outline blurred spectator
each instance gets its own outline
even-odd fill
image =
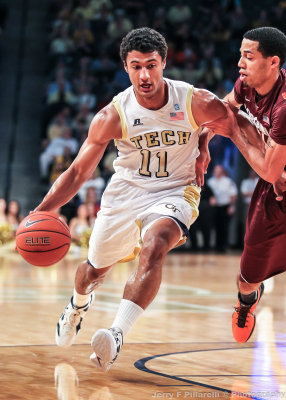
[[[54,139],[50,142],[45,151],[40,154],[40,175],[42,179],[47,179],[49,175],[49,169],[54,159],[59,156],[63,156],[65,153],[65,148],[68,147],[72,156],[74,157],[78,150],[78,143],[76,139],[72,137],[72,133],[70,127],[65,127],[61,136]]]
[[[134,28],[138,28],[148,26],[149,24],[148,19],[148,15],[145,10],[140,10],[138,14],[136,19]]]
[[[125,11],[122,9],[116,9],[114,15],[114,21],[110,22],[107,29],[107,33],[110,39],[113,40],[120,39],[125,35],[132,29],[133,29],[133,25],[131,21],[127,16],[126,18]]]
[[[87,202],[89,203],[85,203],[85,204],[87,208],[88,218],[91,229],[92,228],[96,219],[97,213],[99,211],[95,212],[95,208],[93,203],[91,202]]]
[[[202,188],[201,193],[201,197],[199,207],[199,216],[195,222],[191,226],[189,231],[190,235],[191,245],[191,249],[195,251],[199,250],[206,251],[210,251],[210,245],[211,231],[213,224],[213,208],[211,204],[213,201],[214,196],[213,192],[209,186],[206,183]],[[199,248],[198,233],[201,233],[203,241],[203,246]]]
[[[95,13],[96,12],[100,11],[104,7],[109,10],[111,10],[113,6],[112,1],[113,0],[91,0],[91,5]]]
[[[203,61],[199,67],[199,69],[197,79],[204,82],[204,85],[210,89],[208,90],[210,90],[214,91],[218,84],[221,80],[223,76],[223,72],[219,65],[212,59],[208,59]]]
[[[53,210],[60,218],[61,219],[66,223],[67,223],[67,218],[62,214],[61,209],[62,208],[57,208]]]
[[[88,21],[92,20],[94,16],[94,9],[90,1],[91,0],[79,0],[79,4],[76,8],[73,14],[73,18],[75,19],[79,16]]]
[[[11,225],[15,236],[17,230],[19,225],[23,218],[23,217],[21,214],[20,206],[19,202],[15,200],[11,200],[8,204],[7,213],[7,222]]]
[[[75,23],[75,27],[73,33],[73,38],[75,47],[76,55],[80,57],[83,56],[89,56],[93,54],[94,36],[91,30],[89,22],[86,20],[79,14],[76,19]]]
[[[0,224],[6,222],[7,222],[6,207],[6,200],[4,198],[0,198]]]
[[[130,82],[129,76],[123,67],[122,65],[120,68],[119,67],[115,73],[115,75],[112,84],[115,92],[119,92],[124,90],[128,87],[129,87],[131,83]]]
[[[96,188],[93,186],[89,186],[88,188],[87,186],[84,203],[87,204],[93,204],[94,210],[94,215],[97,216],[97,214],[100,209],[100,200],[98,194],[97,196]]]
[[[55,118],[48,127],[47,132],[47,136],[48,142],[58,137],[62,136],[64,130],[67,126],[67,121],[65,116],[63,112],[58,113]]]
[[[102,173],[103,179],[104,177],[105,182],[108,182],[114,172],[113,162],[116,160],[117,156],[116,150],[113,142],[110,142],[107,147],[107,151],[102,161],[103,168]]]
[[[0,198],[0,246],[14,239],[15,235],[15,229],[18,226],[14,226],[14,223],[12,224],[9,223],[7,217],[7,204],[5,199],[4,198]]]
[[[172,59],[168,60],[167,59],[167,63],[165,71],[164,76],[170,79],[181,80],[183,79],[183,70],[175,65]]]
[[[102,51],[99,56],[98,58],[95,58],[92,64],[92,70],[97,76],[100,80],[104,80],[109,79],[107,80],[112,80],[114,75],[117,68],[117,66],[115,62],[106,54]]]
[[[74,137],[76,138],[79,144],[79,146],[81,146],[87,138],[88,134],[87,120],[84,118],[80,117],[75,120],[73,126]]]
[[[155,11],[154,15],[153,20],[152,28],[158,31],[165,36],[167,36],[167,27],[168,23],[167,21],[166,10],[163,6],[159,6]]]
[[[191,8],[182,0],[176,0],[174,5],[172,5],[168,11],[167,15],[167,19],[169,23],[177,28],[184,22],[188,22],[189,24],[192,14]]]
[[[253,24],[253,28],[263,27],[264,26],[271,26],[271,25],[268,14],[268,10],[264,9],[261,9],[259,14],[258,19],[254,20],[252,26]]]
[[[251,198],[255,188],[258,181],[258,176],[254,170],[250,168],[248,178],[243,179],[241,182],[240,190],[243,197],[243,216],[244,231],[245,229],[246,218],[247,216],[248,210]]]
[[[112,7],[108,7],[108,5],[106,4],[102,4],[102,6],[96,10],[95,11],[94,17],[92,23],[92,31],[101,37],[106,34],[109,23],[113,20],[113,18],[111,10]]]
[[[89,230],[90,226],[88,216],[87,206],[85,204],[81,204],[78,208],[76,217],[72,218],[69,224],[70,231],[72,240],[77,244],[80,245],[83,234]]]
[[[213,176],[206,182],[213,192],[214,196],[210,201],[212,206],[214,206],[214,227],[216,235],[216,250],[219,252],[225,252],[228,247],[228,230],[230,221],[235,211],[234,206],[237,196],[237,188],[235,182],[227,176],[225,170],[220,164],[214,167]]]
[[[90,187],[95,188],[96,194],[96,200],[95,198],[96,203],[99,203],[101,198],[102,193],[105,187],[105,183],[104,179],[100,176],[100,172],[99,168],[96,168],[91,177],[83,184],[79,190],[78,194],[82,202],[89,202],[95,200],[93,199],[87,199],[87,189]]]
[[[74,158],[69,147],[65,147],[64,150],[64,154],[55,158],[52,164],[51,171],[49,178],[49,184],[53,184],[58,177],[67,169],[68,169],[72,162]]]
[[[95,108],[96,102],[97,100],[95,95],[91,93],[87,85],[87,84],[82,83],[79,88],[79,94],[77,100],[77,107],[79,108],[83,105],[88,106],[86,107],[90,110],[94,110]]]
[[[76,115],[72,124],[73,133],[75,138],[78,140],[80,145],[83,143],[87,136],[88,130],[91,122],[94,116],[94,113],[90,111],[88,107],[84,104],[83,103],[80,107],[79,111]]]
[[[73,86],[76,92],[78,92],[80,87],[82,84],[87,85],[91,88],[93,84],[96,80],[96,77],[92,77],[92,67],[91,60],[89,57],[85,56],[81,56],[78,60],[78,62],[75,66],[73,72],[73,78],[72,80]]]
[[[63,80],[64,82],[64,89],[67,93],[71,91],[71,83],[67,78],[67,68],[64,62],[61,60],[62,61],[58,61],[55,67],[55,72],[54,70],[53,75],[54,81],[50,82],[47,88],[47,92],[46,97],[47,95],[47,102],[49,98],[49,97],[53,95],[54,93],[59,91],[59,81],[62,85]]]
[[[74,50],[74,44],[73,40],[69,37],[68,30],[67,26],[63,25],[62,25],[58,27],[58,33],[55,38],[51,41],[50,47],[51,55],[54,56],[66,56],[71,54]]]
[[[57,103],[71,105],[75,104],[76,100],[76,98],[74,94],[71,90],[68,90],[65,80],[61,79],[57,81],[57,85],[55,89],[52,93],[48,95],[47,100],[48,104]]]
[[[215,135],[209,144],[210,156],[211,154],[211,159],[210,163],[208,167],[208,176],[210,176],[213,172],[215,165],[218,165],[223,164],[225,151],[226,141],[222,136],[216,135]]]

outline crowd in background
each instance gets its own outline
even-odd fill
[[[119,48],[122,37],[133,28],[150,26],[164,35],[168,44],[167,64],[163,76],[173,79],[183,80],[197,87],[209,89],[222,98],[231,90],[238,75],[237,65],[241,40],[244,32],[252,28],[271,25],[284,30],[286,7],[284,2],[262,1],[255,5],[242,0],[203,0],[199,2],[179,0],[144,0],[51,0],[50,21],[47,44],[47,80],[44,92],[42,122],[41,127],[42,149],[39,160],[42,183],[48,187],[70,165],[87,136],[89,125],[95,113],[110,102],[114,95],[131,85],[119,56]],[[238,151],[230,140],[216,135],[210,144],[211,161],[200,207],[201,216],[191,230],[191,248],[205,250],[213,247],[219,251],[224,251],[229,247],[228,232],[238,196],[249,199],[254,185],[237,187],[235,170]],[[79,241],[82,233],[91,228],[100,206],[101,195],[113,172],[113,160],[117,157],[114,143],[110,142],[102,160],[91,178],[83,186],[77,196],[59,211],[70,225],[75,242]],[[215,232],[213,240],[211,231]],[[247,200],[244,213],[248,206]]]

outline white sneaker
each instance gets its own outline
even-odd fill
[[[123,344],[123,336],[121,328],[111,328],[109,329],[101,329],[96,332],[93,336],[91,341],[91,345],[93,349],[94,353],[90,356],[90,360],[94,363],[96,367],[104,371],[108,371],[117,358],[120,350]]]
[[[81,327],[81,323],[83,318],[85,314],[89,308],[92,302],[94,297],[92,293],[88,302],[85,306],[78,307],[73,304],[73,296],[70,302],[66,307],[57,324],[56,335],[56,341],[57,345],[63,347],[67,347],[73,344],[76,338]]]

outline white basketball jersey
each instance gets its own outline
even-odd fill
[[[137,100],[132,86],[120,93],[113,99],[113,103],[120,116],[122,131],[122,139],[116,141],[118,156],[114,163],[115,175],[113,179],[123,179],[133,185],[139,186],[148,191],[154,192],[178,186],[187,185],[195,179],[195,160],[199,154],[198,143],[199,130],[192,114],[192,102],[193,86],[184,82],[164,79],[168,86],[168,103],[159,110],[149,110],[140,105]]]

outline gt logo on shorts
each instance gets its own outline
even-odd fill
[[[165,204],[165,207],[172,210],[172,211],[176,212],[177,211],[181,212],[175,205],[171,204]]]

